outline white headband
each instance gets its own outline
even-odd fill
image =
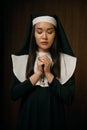
[[[54,25],[55,26],[57,26],[57,22],[56,22],[55,18],[54,18],[50,16],[40,16],[33,19],[33,25],[34,25],[39,22],[48,22]]]

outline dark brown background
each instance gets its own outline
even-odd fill
[[[18,109],[19,107],[20,101],[14,102],[10,100],[9,93],[9,89],[12,70],[11,58],[11,54],[18,50],[22,47],[25,36],[28,20],[28,16],[33,13],[53,13],[58,15],[61,20],[62,24],[64,27],[66,33],[76,57],[78,58],[76,71],[75,72],[76,81],[75,98],[74,103],[69,107],[66,110],[67,123],[69,130],[81,129],[84,130],[87,125],[86,126],[87,120],[87,76],[86,78],[87,72],[87,2],[83,0],[31,0],[17,0],[12,1],[8,0],[3,0],[3,4],[1,8],[2,9],[1,11],[2,15],[1,20],[2,24],[1,25],[1,39],[0,37],[1,44],[0,42],[1,50],[0,48],[1,56],[1,76],[0,97],[1,105],[0,110],[0,120],[1,118],[0,125],[0,130],[7,129],[7,128],[10,130],[14,130],[17,122]]]

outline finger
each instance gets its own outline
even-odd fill
[[[52,62],[51,61],[49,57],[48,56],[44,56],[40,59],[48,63]]]
[[[42,59],[42,62],[47,65],[52,63],[51,62],[48,58],[44,58],[46,59]]]
[[[46,56],[38,57],[41,59],[47,59],[48,61],[49,57],[45,55]]]
[[[39,56],[38,61],[41,62],[39,63],[43,65],[46,64],[46,60],[44,58],[40,58]]]
[[[38,58],[37,64],[40,66],[44,65],[44,63],[40,60]]]
[[[47,61],[45,60],[49,61],[49,58],[46,56],[42,56],[44,57],[39,57],[39,60],[44,61],[44,60]]]

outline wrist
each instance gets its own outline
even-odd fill
[[[29,79],[33,85],[35,85],[41,76],[43,74],[39,71],[37,71],[37,72],[33,74],[33,75],[29,77]]]
[[[53,74],[49,72],[50,73],[46,73],[45,75],[49,83],[51,83],[53,80],[54,79],[54,75]]]
[[[42,72],[41,71],[37,71],[35,74],[40,77],[42,74]]]

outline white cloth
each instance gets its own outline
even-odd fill
[[[40,22],[47,22],[53,24],[54,26],[58,26],[57,25],[56,19],[50,16],[40,16],[33,19],[33,25],[34,25]]]
[[[77,58],[63,53],[60,53],[60,64],[61,72],[60,76],[61,74],[60,78],[61,76],[60,80],[58,77],[58,79],[62,85],[63,84],[66,83],[70,78],[73,74],[74,72],[75,71]],[[20,55],[22,56],[11,55],[12,57],[13,71],[15,75],[20,82],[24,82],[22,81],[26,80],[26,68],[28,57],[28,55]],[[50,59],[52,62],[52,59],[49,53],[43,53],[41,52],[37,54],[36,61],[38,57],[39,56],[41,56],[46,54]],[[36,63],[36,62],[35,60],[34,70],[35,72],[37,68]],[[45,86],[46,86],[48,85],[47,80],[45,77]],[[36,83],[39,85],[41,85],[40,80]]]

